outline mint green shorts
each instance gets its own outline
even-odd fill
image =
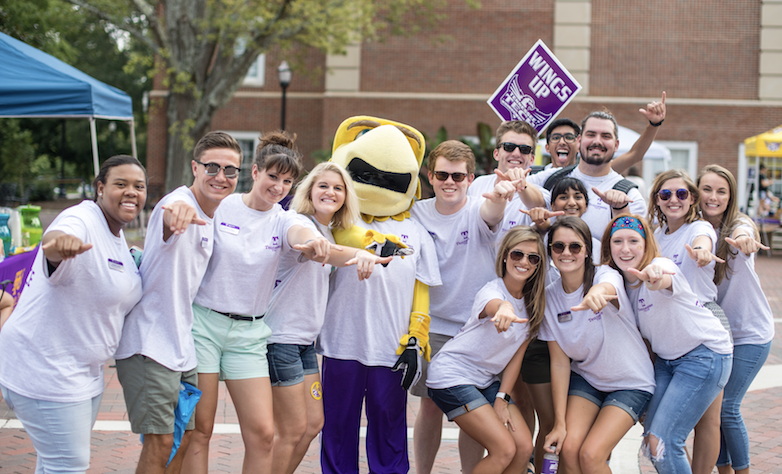
[[[220,373],[220,380],[239,380],[264,377],[270,377],[267,358],[267,339],[271,336],[272,332],[262,319],[251,321],[237,321],[210,309],[194,303],[193,307],[194,319],[192,331],[198,363],[197,373]]]

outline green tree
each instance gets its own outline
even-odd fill
[[[330,53],[341,52],[349,42],[373,40],[391,34],[414,34],[421,26],[433,24],[442,17],[438,12],[447,0],[288,0],[248,1],[216,0],[160,0],[157,5],[146,0],[66,0],[119,29],[126,31],[142,42],[155,57],[160,71],[164,74],[164,86],[169,90],[166,113],[169,125],[167,145],[166,190],[187,182],[190,161],[185,158],[197,139],[209,130],[215,113],[227,104],[259,55],[275,48],[285,50],[313,48]],[[141,63],[149,64],[149,59],[138,58]],[[475,5],[475,0],[464,0]]]

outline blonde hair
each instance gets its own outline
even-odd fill
[[[685,217],[685,223],[689,224],[700,219],[699,211],[700,207],[700,195],[699,190],[686,171],[682,169],[673,169],[660,173],[654,180],[650,193],[648,205],[648,219],[650,222],[667,223],[667,219],[657,202],[658,193],[662,188],[665,182],[669,180],[679,178],[683,180],[690,194],[694,199]]]
[[[645,247],[643,256],[637,270],[641,270],[651,263],[654,258],[660,257],[660,252],[659,247],[647,220],[642,216],[625,213],[612,219],[605,230],[601,240],[601,265],[607,265],[616,270],[621,274],[622,272],[616,264],[612,255],[610,245],[613,224],[618,220],[629,216],[638,220],[641,224],[644,231],[643,238],[645,242]],[[633,287],[640,286],[641,282],[640,280]]]
[[[513,248],[521,243],[530,241],[536,243],[540,260],[532,274],[526,281],[522,291],[525,307],[527,312],[530,335],[536,335],[545,315],[545,289],[546,283],[545,274],[547,266],[543,241],[538,232],[527,226],[515,226],[507,232],[500,245],[495,262],[495,270],[498,277],[503,278],[506,273],[506,266],[505,261]]]
[[[739,211],[736,192],[737,186],[735,178],[731,172],[722,166],[712,164],[704,167],[700,172],[697,179],[697,185],[700,186],[701,179],[708,173],[713,173],[727,181],[729,190],[729,198],[727,207],[721,218],[716,255],[726,261],[723,263],[717,262],[715,267],[714,282],[718,286],[725,276],[729,268],[728,263],[728,258],[734,258],[737,254],[725,240],[726,237],[731,237],[735,229],[740,225],[751,226],[754,238],[759,241],[759,234],[757,228],[752,220],[746,215]]]
[[[315,214],[315,208],[311,198],[312,190],[318,179],[328,172],[333,172],[339,175],[344,182],[345,200],[341,208],[335,212],[330,223],[331,227],[345,229],[352,227],[360,218],[358,198],[354,189],[351,177],[341,165],[333,162],[325,162],[317,165],[299,184],[296,190],[291,206],[298,213],[311,216]]]

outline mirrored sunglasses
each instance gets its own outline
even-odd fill
[[[677,199],[682,201],[688,199],[690,193],[688,189],[681,188],[675,191],[675,195],[676,195]],[[672,196],[674,192],[668,189],[663,189],[658,192],[659,198],[664,201],[668,201]]]
[[[225,177],[229,179],[236,178],[241,170],[242,169],[232,166],[221,167],[218,163],[204,163],[196,160],[197,163],[204,166],[207,176],[217,176],[221,169],[223,170]]]

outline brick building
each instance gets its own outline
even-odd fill
[[[393,37],[382,43],[366,43],[349,47],[346,57],[311,52],[307,64],[324,72],[308,76],[296,71],[287,95],[287,129],[298,134],[300,148],[309,161],[312,151],[328,147],[338,124],[348,116],[364,114],[378,116],[410,124],[432,137],[442,125],[452,137],[475,134],[478,121],[495,126],[500,122],[485,101],[536,40],[542,39],[585,88],[561,115],[579,120],[589,111],[605,106],[615,114],[620,124],[640,132],[647,125],[637,109],[667,90],[668,117],[656,137],[672,150],[674,167],[683,167],[694,173],[709,162],[723,165],[735,173],[739,172],[738,146],[744,139],[782,124],[782,0],[755,0],[739,2],[712,0],[633,2],[614,0],[481,0],[481,9],[473,10],[458,1],[448,8],[446,20],[437,28],[409,38]],[[283,57],[260,57],[257,67],[227,107],[216,114],[212,128],[230,131],[251,151],[259,132],[280,128],[281,96],[276,70]],[[165,109],[157,106],[150,115],[147,159],[151,185],[162,190],[165,173]],[[153,103],[165,101],[166,90],[152,92]],[[646,164],[645,176],[653,176],[652,166]]]

